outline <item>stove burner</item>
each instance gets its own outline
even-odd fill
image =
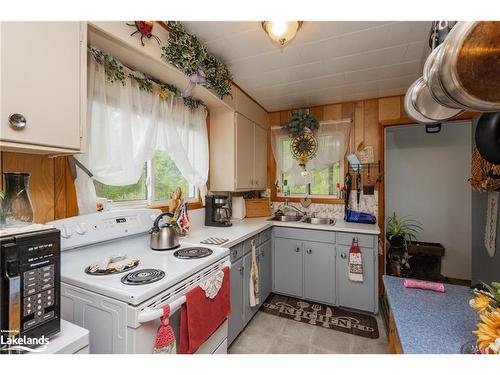
[[[129,273],[122,277],[121,281],[125,284],[130,285],[140,285],[152,283],[158,281],[166,275],[163,271],[155,269],[141,269]]]
[[[212,254],[213,252],[211,249],[202,247],[194,247],[190,248],[186,248],[178,250],[174,252],[174,256],[180,259],[196,259],[206,257]]]

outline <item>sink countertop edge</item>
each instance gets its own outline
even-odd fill
[[[301,221],[289,222],[269,221],[270,217],[262,217],[258,218],[247,218],[239,220],[232,220],[233,225],[230,227],[213,227],[205,226],[194,229],[185,238],[181,239],[182,242],[197,243],[209,237],[229,238],[229,241],[220,246],[230,248],[231,247],[269,228],[276,227],[287,227],[291,228],[315,230],[376,235],[380,235],[380,230],[377,224],[366,224],[348,223],[343,220],[337,220],[335,225],[327,224],[314,224],[306,223]]]

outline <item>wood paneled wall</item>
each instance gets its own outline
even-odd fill
[[[351,138],[350,143],[351,151],[355,149],[361,141],[374,147],[374,156],[376,161],[381,157],[379,133],[379,124],[384,121],[406,119],[402,102],[404,96],[395,96],[393,97],[388,97],[318,106],[306,108],[313,114],[318,121],[352,118]],[[269,113],[269,120],[271,125],[279,125],[286,122],[291,114],[292,110],[287,110]]]
[[[35,221],[38,223],[45,223],[49,221],[77,215],[78,211],[76,200],[76,195],[69,167],[68,157],[63,157],[51,158],[44,155],[29,154],[8,152],[1,152],[0,167],[0,172],[27,172],[31,174],[30,178],[29,191],[33,206]],[[3,176],[1,182],[3,190]]]

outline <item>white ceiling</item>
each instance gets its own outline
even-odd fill
[[[427,43],[431,22],[418,21],[412,22],[364,22],[357,21],[305,22],[294,40],[282,51],[272,43],[262,29],[260,22],[245,22],[192,21],[183,22],[188,30],[205,42],[210,52],[219,57],[229,66],[235,82],[269,111],[403,94],[412,82],[422,74],[423,61],[430,50]]]

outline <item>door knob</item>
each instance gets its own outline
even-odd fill
[[[26,119],[22,114],[14,113],[9,116],[9,122],[11,127],[16,130],[21,130],[26,127]]]
[[[298,246],[295,250],[297,253],[300,252],[300,248]]]
[[[341,253],[341,257],[342,259],[346,259],[347,257],[346,253]]]
[[[309,248],[307,251],[307,254],[311,254],[312,252],[311,248],[310,250]]]

